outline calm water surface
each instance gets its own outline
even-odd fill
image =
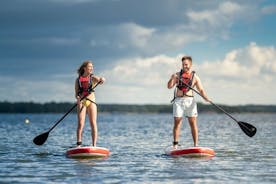
[[[172,118],[170,114],[99,114],[98,121],[99,136],[98,145],[110,149],[111,153],[110,157],[105,160],[80,160],[70,159],[65,156],[66,149],[75,144],[76,114],[69,114],[51,133],[43,146],[36,146],[31,142],[34,137],[48,130],[64,114],[0,114],[0,183],[123,183],[238,183],[276,183],[276,143],[276,114],[233,114],[238,120],[247,122],[257,127],[258,133],[252,138],[247,137],[241,130],[236,123],[223,114],[200,114],[198,123],[199,129],[199,145],[212,148],[216,151],[216,156],[209,160],[203,159],[174,158],[164,155],[164,149],[172,143]],[[188,125],[185,121],[182,126],[180,143],[184,146],[192,146],[192,139]],[[86,127],[84,132],[83,143],[87,145],[91,144],[89,123],[86,123]],[[29,119],[31,123],[25,123],[25,119]]]

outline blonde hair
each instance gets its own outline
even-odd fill
[[[79,75],[80,76],[84,74],[84,68],[88,66],[87,65],[91,63],[93,65],[92,61],[88,60],[87,60],[85,61],[84,61],[80,67],[79,67],[77,71]]]

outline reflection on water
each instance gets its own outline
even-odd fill
[[[205,147],[209,147],[215,150],[216,155],[210,159],[186,158],[179,157],[175,158],[165,155],[164,149],[172,143],[172,119],[170,114],[99,114],[98,122],[99,136],[98,145],[110,149],[111,154],[106,160],[80,159],[71,159],[66,157],[65,152],[68,148],[75,144],[76,120],[76,114],[69,114],[51,133],[43,146],[37,146],[32,143],[32,139],[39,134],[48,130],[63,114],[1,114],[0,123],[0,158],[1,170],[0,174],[1,182],[12,183],[33,183],[37,182],[44,183],[187,183],[233,183],[237,182],[246,183],[276,183],[276,147],[275,143],[276,137],[276,114],[234,114],[237,119],[252,124],[258,128],[257,134],[251,138],[246,136],[239,127],[237,123],[222,114],[201,114],[198,119],[199,133],[199,145]],[[182,126],[180,145],[187,147],[193,146],[189,125],[185,121]],[[84,144],[91,145],[90,126],[86,122],[83,140]]]

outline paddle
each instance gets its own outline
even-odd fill
[[[211,101],[208,102],[210,103],[223,112],[236,122],[237,122],[239,126],[242,130],[247,136],[252,137],[256,134],[257,128],[250,124],[245,122],[239,121],[227,112],[221,107],[217,105]],[[199,92],[187,84],[185,82],[184,85],[185,85],[191,89],[203,98],[204,98]]]
[[[70,110],[69,110],[54,124],[55,125],[51,127],[48,131],[41,134],[37,136],[33,139],[34,144],[39,145],[40,145],[44,144],[47,139],[50,132],[65,118],[77,105],[77,104],[78,103],[74,104],[75,105],[71,107]],[[100,82],[100,80],[92,89],[92,90],[96,88]],[[85,96],[80,99],[82,100],[87,96]]]

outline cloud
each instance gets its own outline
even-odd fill
[[[71,76],[64,78],[64,76],[57,76],[52,80],[35,80],[35,81],[18,78],[15,81],[14,78],[8,77],[1,77],[0,84],[4,86],[9,86],[9,89],[1,88],[0,91],[2,101],[5,100],[12,102],[28,102],[30,101],[43,103],[52,101],[61,102],[66,102],[74,100],[74,78]],[[68,78],[71,79],[68,83]]]
[[[276,14],[276,5],[268,5],[270,6],[266,6],[262,8],[261,9],[261,13],[266,14]]]
[[[125,57],[130,55],[136,57],[140,55],[145,56],[149,56],[156,55],[160,53],[165,53],[174,51],[179,49],[190,43],[195,42],[200,42],[206,40],[208,36],[207,34],[203,34],[199,32],[195,32],[187,26],[177,25],[171,26],[169,30],[165,29],[161,29],[152,27],[147,27],[137,24],[133,22],[121,23],[123,24],[92,28],[88,31],[85,34],[87,38],[90,38],[90,46],[92,49],[103,48],[111,54],[115,54],[115,55],[119,53]]]
[[[276,88],[273,82],[276,78],[276,72],[275,68],[276,64],[276,51],[274,47],[269,47],[259,46],[255,43],[251,43],[246,47],[230,51],[226,53],[224,59],[216,61],[206,61],[198,63],[194,63],[194,68],[201,79],[210,97],[212,97],[220,103],[232,104],[259,103],[275,103],[276,99],[274,95]],[[163,55],[159,55],[154,57],[140,58],[130,58],[122,60],[118,60],[112,68],[99,73],[107,78],[106,86],[103,86],[98,95],[100,101],[107,103],[158,103],[169,103],[173,95],[173,90],[168,90],[166,86],[168,80],[172,74],[179,71],[181,66],[180,57],[185,54],[181,54],[176,57],[171,57]],[[201,102],[201,98],[196,97]]]
[[[214,78],[221,77],[225,78],[226,77],[237,78],[237,77],[243,80],[247,80],[258,77],[264,79],[262,77],[268,74],[276,74],[276,51],[274,47],[262,47],[257,45],[256,43],[252,42],[245,48],[237,49],[227,53],[224,59],[220,61],[213,62],[213,61],[209,62],[207,61],[201,65],[201,70],[205,73]]]
[[[1,84],[9,89],[19,89],[12,92],[18,101],[28,100],[27,94],[32,93],[32,99],[38,99],[43,101],[60,100],[72,100],[72,82],[75,77],[70,77],[66,80],[55,75],[56,74],[73,73],[80,61],[92,58],[99,73],[108,79],[106,85],[99,86],[98,101],[106,103],[112,102],[131,103],[169,103],[173,91],[166,89],[166,83],[171,74],[179,70],[179,56],[174,56],[185,51],[211,58],[221,57],[215,60],[206,60],[195,61],[194,67],[196,71],[200,75],[209,94],[220,102],[231,103],[246,103],[245,98],[239,97],[245,94],[253,95],[258,103],[264,102],[269,103],[269,96],[275,104],[275,98],[269,92],[275,90],[272,84],[275,73],[275,48],[271,46],[260,46],[253,42],[243,48],[237,45],[261,39],[256,36],[260,30],[252,28],[252,24],[248,24],[249,34],[239,40],[238,37],[247,33],[243,33],[247,28],[244,23],[267,17],[262,15],[274,14],[275,5],[265,6],[261,9],[259,4],[248,0],[240,1],[171,1],[163,0],[157,1],[83,0],[46,0],[42,2],[33,0],[25,1],[16,0],[11,2],[6,1],[0,5],[0,32],[2,39],[0,44],[1,76]],[[20,81],[26,88],[15,86],[13,81]],[[219,47],[223,44],[232,49],[227,52]],[[1,94],[7,94],[6,89],[1,89]],[[264,94],[265,98],[259,97],[259,94]],[[231,95],[224,97],[230,90]],[[230,39],[234,33],[236,39]],[[251,103],[252,99],[248,97],[247,101]],[[13,78],[15,72],[19,77]],[[64,89],[70,91],[63,94]],[[3,99],[10,95],[2,95]],[[264,91],[258,89],[270,88]],[[38,78],[39,73],[44,75]],[[267,22],[266,18],[263,22]]]
[[[104,100],[105,103],[136,103],[140,104],[147,103],[163,103],[169,101],[168,97],[171,93],[166,87],[166,81],[170,76],[172,71],[175,72],[179,69],[178,65],[180,64],[179,59],[173,58],[163,55],[158,56],[145,58],[130,58],[119,60],[116,63],[112,68],[102,72],[99,74],[106,77],[107,81],[105,85],[98,95],[99,100]],[[164,96],[166,97],[164,100]]]
[[[251,12],[252,7],[246,4],[239,4],[234,2],[226,1],[227,2],[222,2],[219,4],[210,8],[207,8],[203,10],[189,10],[187,13],[188,18],[189,16],[190,27],[193,28],[194,32],[197,32],[199,35],[202,34],[206,35],[206,39],[208,37],[216,37],[224,39],[229,39],[229,28],[230,28],[235,24],[237,20],[242,21],[240,20],[245,20],[249,17],[252,17],[250,12]]]
[[[199,72],[203,77],[208,91],[212,94],[216,94],[218,100],[224,103],[235,104],[255,103],[262,104],[260,103],[274,104],[276,100],[273,94],[276,90],[274,83],[276,79],[276,49],[272,46],[259,46],[255,43],[250,43],[247,47],[233,50],[229,52],[225,55],[224,59],[216,61],[206,61],[197,66]]]
[[[200,77],[209,97],[216,103],[229,104],[276,104],[276,98],[274,94],[276,90],[274,83],[276,79],[276,49],[272,46],[260,46],[253,42],[245,47],[232,50],[225,54],[223,59],[215,61],[194,61],[193,68]],[[186,54],[182,53],[174,57],[163,55],[158,55],[151,57],[134,57],[115,60],[112,64],[106,66],[104,70],[96,71],[96,75],[102,76],[107,79],[105,84],[97,87],[96,91],[97,103],[104,103],[144,104],[169,104],[173,96],[173,90],[167,89],[167,82],[173,73],[178,72],[181,67],[181,57]],[[17,89],[7,91],[6,87],[1,89],[1,99],[5,99],[11,101],[34,101],[38,102],[61,101],[74,101],[74,81],[77,73],[68,75],[61,74],[48,76],[47,81],[43,80],[27,80],[19,78],[15,80],[10,77],[1,77],[0,82],[1,86],[9,86],[9,89]],[[196,95],[197,101],[203,101],[200,97]],[[96,63],[95,68],[101,63]]]
[[[49,0],[49,2],[58,3],[71,4],[75,4],[90,3],[95,3],[101,1],[99,0]]]
[[[120,25],[120,33],[125,36],[127,36],[127,40],[129,40],[130,45],[131,45],[136,48],[141,48],[145,47],[149,40],[155,32],[155,29],[151,28],[146,28],[133,23],[128,23]]]
[[[200,11],[189,11],[188,14],[191,20],[197,23],[201,23],[205,22],[212,26],[216,26],[215,27],[223,25],[229,25],[228,23],[233,21],[233,18],[242,12],[244,8],[240,5],[236,3],[230,2],[224,2],[219,5],[217,9]],[[227,23],[227,24],[224,23],[228,22]]]
[[[96,28],[91,28],[87,33],[88,37],[91,37],[90,45],[94,48],[97,47],[101,47],[103,46],[112,49],[112,48],[116,50],[130,50],[130,51],[135,49],[142,50],[147,46],[146,44],[148,43],[152,36],[155,32],[155,28],[148,28],[129,22],[131,23],[124,23],[116,25],[106,26]]]
[[[101,25],[96,28],[92,27],[90,28],[84,33],[85,37],[90,38],[90,46],[94,48],[102,48],[107,49],[109,53],[120,53],[126,57],[131,55],[136,57],[141,55],[145,57],[156,55],[163,53],[168,53],[177,51],[191,43],[202,42],[217,37],[225,39],[229,39],[229,28],[233,25],[236,20],[240,20],[249,11],[250,7],[246,5],[242,5],[231,2],[223,2],[210,9],[200,10],[192,10],[192,8],[186,12],[176,15],[183,17],[183,22],[179,22],[168,27],[166,25],[162,26],[147,25],[143,21],[140,25],[137,20],[116,24],[112,24],[108,26],[104,25]],[[164,15],[160,15],[160,18]]]
[[[183,48],[192,43],[202,42],[218,38],[229,39],[229,29],[235,22],[250,13],[248,3],[240,4],[228,1],[219,3],[197,3],[189,0],[188,7],[186,1],[144,1],[111,1],[89,0],[68,1],[60,0],[42,1],[41,2],[33,1],[24,2],[18,1],[16,7],[11,3],[7,3],[2,7],[0,5],[1,13],[0,19],[3,23],[0,28],[0,31],[3,35],[3,40],[0,44],[0,48],[3,52],[0,55],[3,58],[20,58],[37,59],[40,57],[56,59],[57,58],[69,59],[73,57],[78,58],[84,56],[92,56],[98,59],[106,56],[110,56],[118,58],[127,57],[148,57],[163,54],[179,53]]]

